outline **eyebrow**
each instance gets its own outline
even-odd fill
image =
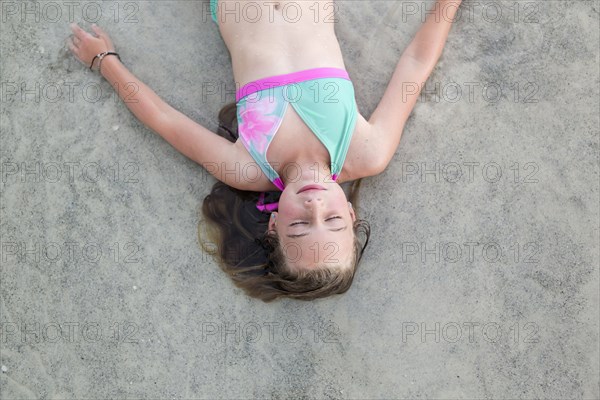
[[[309,235],[307,231],[306,233],[290,235],[291,234],[286,235],[286,237],[291,238],[296,238],[305,236]],[[343,231],[347,229],[347,225],[342,228],[332,229],[329,230],[333,232]]]

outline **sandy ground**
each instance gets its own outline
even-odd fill
[[[81,65],[65,48],[71,19],[86,28],[95,21],[110,33],[126,66],[171,105],[210,129],[216,129],[217,110],[234,99],[232,71],[228,53],[204,1],[42,2],[2,2],[1,29],[1,302],[1,350],[0,395],[1,399],[252,398],[468,399],[599,398],[599,3],[592,1],[470,2],[454,26],[443,55],[409,121],[394,160],[382,175],[365,180],[358,214],[371,222],[372,238],[352,287],[346,294],[312,302],[285,300],[269,304],[245,296],[197,246],[198,208],[214,181],[200,166],[186,158],[135,118],[103,78]],[[385,1],[340,1],[337,29],[347,68],[355,84],[360,112],[369,117],[379,101],[399,57],[421,23],[421,12],[433,2]],[[206,91],[212,87],[223,87],[214,95]]]

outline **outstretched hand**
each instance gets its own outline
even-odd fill
[[[96,25],[92,23],[92,29],[96,36],[87,32],[76,23],[71,23],[70,26],[74,34],[67,39],[69,48],[79,61],[89,67],[94,57],[100,53],[107,51],[115,51],[112,41],[106,32]]]

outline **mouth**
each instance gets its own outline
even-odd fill
[[[323,186],[314,184],[310,184],[312,185],[307,185],[301,188],[297,193],[298,194],[302,192],[313,190],[327,190]]]

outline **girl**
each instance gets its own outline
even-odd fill
[[[107,33],[93,24],[92,35],[73,23],[69,47],[78,60],[91,68],[95,67],[115,88],[134,82],[136,93],[118,91],[126,105],[142,123],[160,135],[183,154],[206,168],[218,181],[203,203],[203,212],[209,236],[217,246],[218,261],[225,272],[250,295],[268,302],[280,297],[310,300],[348,291],[369,238],[370,228],[366,221],[358,219],[354,207],[361,178],[377,175],[384,171],[398,147],[405,123],[417,101],[421,89],[440,57],[460,0],[437,0],[435,7],[400,58],[382,99],[368,120],[358,112],[352,82],[346,71],[333,23],[326,17],[332,8],[332,0],[299,1],[285,0],[249,3],[243,0],[210,0],[211,14],[229,50],[237,86],[236,101],[220,110],[218,136],[201,126],[167,104],[123,65]],[[340,183],[353,182],[348,201]],[[412,83],[410,93],[403,90],[405,83]]]

